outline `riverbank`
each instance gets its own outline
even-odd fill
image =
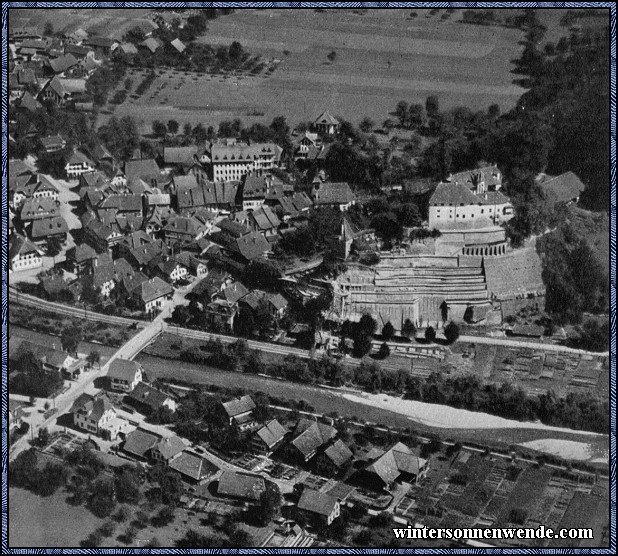
[[[156,357],[141,353],[136,359],[144,366],[148,376],[199,385],[212,385],[230,388],[241,388],[249,392],[264,392],[274,397],[285,399],[303,400],[313,407],[317,413],[329,414],[335,410],[340,416],[359,421],[364,421],[391,427],[409,428],[420,434],[437,434],[445,440],[465,442],[503,448],[517,444],[545,439],[563,440],[588,443],[592,453],[602,453],[608,450],[609,439],[603,435],[567,430],[549,430],[535,428],[535,424],[513,421],[510,429],[505,422],[504,428],[488,428],[483,423],[483,414],[469,413],[480,416],[478,422],[469,421],[465,428],[445,427],[443,422],[433,423],[427,416],[419,415],[415,417],[377,405],[364,402],[361,398],[361,393],[351,393],[299,383],[293,383],[268,377],[227,371],[207,366]],[[441,411],[454,409],[445,406],[430,404],[423,404],[431,407],[438,417]]]

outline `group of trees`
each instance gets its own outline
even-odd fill
[[[537,248],[543,260],[543,280],[546,286],[546,297],[545,308],[558,323],[572,322],[581,322],[583,312],[607,313],[609,309],[608,277],[588,243],[567,221],[551,233],[546,234],[537,241]]]
[[[9,380],[9,388],[11,392],[24,395],[46,398],[56,394],[63,385],[63,379],[60,372],[44,369],[41,361],[35,355],[32,351],[24,350],[12,365],[11,370],[16,372]]]
[[[511,419],[526,421],[539,420],[545,424],[605,433],[609,432],[608,414],[609,410],[608,402],[600,400],[596,397],[589,394],[571,393],[564,397],[558,397],[552,391],[536,396],[527,394],[521,389],[506,383],[501,385],[485,384],[475,376],[471,375],[449,377],[439,373],[433,373],[426,379],[411,377],[406,386],[406,397],[424,402],[442,404],[474,411],[484,412]]]

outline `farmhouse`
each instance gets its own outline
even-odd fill
[[[139,382],[131,392],[127,396],[129,402],[137,408],[142,413],[147,415],[164,407],[168,409],[172,412],[176,412],[176,404],[175,397],[160,390],[144,382]]]
[[[231,471],[224,471],[219,479],[218,492],[219,495],[239,499],[251,503],[255,503],[259,501],[261,495],[266,489],[266,483],[264,478],[258,475]]]
[[[255,433],[251,442],[252,450],[256,453],[264,455],[269,455],[277,449],[282,443],[287,433],[287,429],[280,424],[276,419],[272,419],[259,429]]]
[[[235,426],[242,432],[256,427],[257,423],[253,417],[253,411],[256,406],[252,398],[248,395],[223,403],[223,409],[229,420],[229,424]]]

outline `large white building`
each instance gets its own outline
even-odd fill
[[[282,148],[273,143],[248,143],[238,142],[234,139],[226,139],[220,142],[211,143],[201,155],[200,162],[206,167],[209,178],[215,182],[238,181],[249,173],[260,175],[280,166]]]
[[[498,225],[509,220],[513,215],[513,207],[509,199],[499,191],[485,191],[481,193],[475,193],[462,183],[440,183],[437,187],[429,202],[429,228],[443,230],[485,228]]]

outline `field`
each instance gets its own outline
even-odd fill
[[[418,17],[411,19],[409,10],[331,10],[319,13],[314,10],[268,10],[241,9],[209,23],[209,30],[200,40],[216,47],[237,40],[252,54],[278,66],[273,73],[263,72],[259,75],[224,78],[220,76],[192,76],[176,89],[181,80],[174,75],[164,96],[153,101],[148,94],[116,108],[115,113],[137,115],[143,129],[148,129],[154,119],[215,125],[221,120],[238,117],[247,122],[268,120],[283,114],[292,123],[313,119],[325,109],[358,123],[364,115],[381,124],[399,100],[422,103],[428,95],[437,94],[443,107],[465,105],[475,109],[484,109],[496,102],[504,111],[513,105],[523,90],[512,84],[511,61],[519,55],[521,31],[499,27],[480,27],[460,23],[461,9],[447,15],[443,9],[432,15],[426,10],[417,10]],[[81,27],[89,32],[118,38],[139,21],[147,18],[148,9],[102,9],[93,14],[87,10],[11,10],[10,26],[16,29],[27,25],[41,28],[49,21],[56,31],[69,32]],[[326,57],[332,52],[337,54],[332,62]],[[155,81],[152,91],[163,83]]]
[[[518,55],[520,31],[501,28],[486,29],[462,24],[452,20],[442,21],[439,15],[408,20],[405,10],[366,11],[362,16],[352,13],[317,13],[311,10],[238,10],[233,14],[212,22],[203,41],[215,45],[227,45],[238,39],[250,53],[272,63],[280,60],[274,73],[225,79],[221,76],[200,76],[169,92],[167,104],[154,103],[146,96],[141,98],[140,115],[146,128],[153,119],[175,119],[182,123],[201,121],[206,124],[215,124],[224,119],[239,117],[245,121],[268,120],[282,113],[293,123],[313,119],[325,109],[356,122],[366,115],[381,123],[399,101],[422,102],[431,94],[438,95],[443,106],[467,105],[478,110],[496,102],[504,109],[511,107],[522,91],[511,83],[510,61]],[[118,115],[135,112],[135,105],[125,104],[115,110]],[[337,56],[332,64],[326,57],[333,50]]]

